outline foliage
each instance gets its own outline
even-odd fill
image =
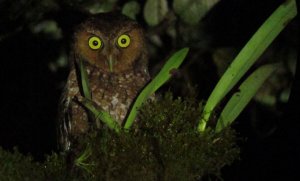
[[[250,101],[260,87],[273,72],[277,69],[278,65],[270,64],[269,65],[265,65],[260,67],[251,74],[239,87],[238,91],[234,93],[222,111],[219,118],[217,122],[216,129],[217,132],[221,131],[224,128],[230,125],[238,116]]]
[[[46,180],[50,178],[58,180],[97,180],[152,180],[199,180],[205,176],[210,175],[220,176],[220,172],[221,168],[232,163],[238,157],[239,149],[236,145],[236,139],[235,132],[230,129],[226,129],[218,133],[208,130],[200,134],[197,131],[196,127],[199,114],[202,109],[202,105],[195,103],[194,99],[183,100],[180,98],[174,99],[171,93],[167,93],[164,97],[155,101],[148,101],[146,105],[142,107],[141,113],[138,121],[131,131],[123,131],[119,134],[110,129],[102,129],[104,130],[89,133],[87,137],[81,137],[79,149],[67,155],[69,156],[53,154],[43,163],[34,162],[29,156],[24,156],[17,152],[10,153],[0,149],[0,156],[1,163],[0,170],[0,180]],[[67,162],[72,157],[73,162]]]
[[[205,131],[207,122],[215,108],[228,92],[232,89],[272,42],[284,28],[290,20],[296,16],[297,10],[295,1],[288,1],[281,5],[277,9],[265,22],[258,30],[249,41],[233,61],[219,81],[209,97],[199,121],[198,128],[199,132]],[[217,125],[216,131],[218,132],[231,124],[247,105],[258,89],[275,69],[275,66],[269,65],[270,68],[263,68],[259,69],[244,82],[239,90],[243,96],[243,98],[238,98],[240,94],[235,94],[222,113]],[[189,49],[182,49],[174,54],[166,63],[165,65],[155,78],[141,91],[132,107],[126,120],[124,128],[129,129],[134,121],[140,107],[148,98],[152,94],[170,78],[172,69],[177,68],[183,61]],[[114,120],[110,118],[108,114],[102,111],[97,111],[90,103],[89,105],[85,100],[84,105],[93,112],[96,117],[99,115],[108,115],[106,116],[101,116],[103,122],[107,123],[109,127],[118,131],[119,129]],[[87,91],[86,84],[88,81],[82,64],[80,68],[83,90]],[[156,10],[160,10],[162,6],[167,6],[161,1],[148,1],[145,7],[154,6],[159,6]],[[158,23],[160,20],[154,18],[155,23],[149,23],[154,25]],[[89,93],[85,93],[85,98],[90,99]],[[250,85],[254,81],[256,82],[255,86]],[[256,76],[257,72],[263,76]]]
[[[210,20],[202,21],[219,0],[208,1],[204,0],[200,1],[199,6],[193,6],[196,1],[184,0],[173,0],[171,4],[164,0],[153,0],[124,2],[119,0],[42,0],[19,1],[15,0],[5,0],[0,2],[0,22],[5,25],[0,29],[0,43],[4,55],[9,55],[9,59],[4,56],[2,60],[10,60],[18,69],[33,71],[32,76],[36,71],[45,70],[34,66],[23,68],[29,61],[23,61],[20,50],[25,50],[32,56],[24,56],[33,64],[52,65],[53,73],[59,74],[61,70],[66,71],[68,39],[71,35],[70,29],[76,21],[72,21],[80,18],[82,10],[92,13],[122,10],[123,14],[139,21],[145,29],[147,36],[150,61],[153,67],[150,71],[153,75],[160,67],[160,60],[171,52],[182,47],[190,47],[190,54],[187,62],[180,71],[181,79],[174,79],[172,84],[180,88],[181,95],[189,91],[189,85],[198,84],[201,89],[199,93],[202,99],[207,96],[206,92],[210,92],[214,81],[215,68],[209,57],[215,55],[217,49],[229,47],[237,51],[241,45],[239,38],[248,39],[247,32],[252,33],[250,25],[259,18],[241,20],[242,24],[235,22],[237,16],[233,17],[230,10],[238,7],[239,3],[234,1],[238,5],[231,8],[226,12],[231,17],[225,16],[221,21],[214,21],[213,29],[209,29]],[[82,140],[81,150],[71,155],[74,164],[70,164],[70,156],[54,154],[48,157],[44,163],[35,162],[30,156],[25,156],[16,151],[12,153],[0,149],[0,180],[106,180],[106,174],[113,180],[125,175],[128,179],[149,180],[154,177],[175,180],[174,175],[182,180],[187,180],[196,175],[201,176],[209,174],[218,175],[221,168],[226,164],[230,164],[238,154],[238,149],[235,144],[235,133],[229,128],[222,129],[218,134],[208,128],[200,134],[195,134],[196,123],[202,108],[192,103],[167,96],[163,99],[148,103],[142,110],[138,124],[133,124],[133,129],[129,132],[121,131],[121,137],[110,130],[92,134]],[[273,55],[268,57],[271,61],[275,59],[282,62],[296,59],[295,53],[290,40],[285,40],[281,50],[272,48]],[[36,49],[24,48],[24,44],[27,48],[28,42],[32,40],[32,44],[47,45]],[[242,28],[243,21],[247,26],[246,33],[228,22],[232,22]],[[53,92],[51,96],[39,97],[33,97],[49,104],[47,97],[53,98]],[[11,87],[16,83],[8,79],[11,83],[7,86],[4,81],[3,87]],[[40,110],[40,104],[25,102],[31,107],[35,105]],[[275,81],[276,86],[291,79],[281,76],[287,79],[283,81]],[[41,51],[43,62],[39,56],[31,58]],[[215,31],[221,29],[222,34],[215,36]],[[42,54],[48,51],[51,53],[52,57]],[[255,1],[257,8],[263,2]],[[297,41],[294,35],[287,36]],[[25,81],[29,86],[31,82],[38,81]],[[18,132],[17,127],[13,126],[14,131]],[[12,47],[16,47],[15,51],[10,51]],[[31,87],[42,87],[37,84]],[[20,120],[16,119],[21,128]],[[227,1],[220,1],[223,5]],[[38,43],[32,39],[39,39]],[[20,55],[17,59],[13,55]],[[61,81],[66,79],[63,75]],[[155,12],[154,18],[151,13]],[[285,1],[290,3],[295,1]],[[7,70],[7,65],[3,66]],[[151,114],[152,110],[156,114]]]
[[[165,0],[151,0],[146,1],[144,9],[144,17],[146,22],[151,26],[155,26],[162,22],[162,21],[165,17],[169,9],[168,8],[168,2]]]
[[[47,157],[46,162],[42,163],[34,161],[30,155],[26,156],[23,155],[15,148],[12,153],[4,150],[0,146],[0,180],[22,180],[26,181],[33,180],[66,180],[67,176],[65,170],[66,172],[66,163],[64,157],[60,156],[55,153]]]
[[[233,61],[219,81],[215,88],[212,92],[206,104],[198,126],[199,131],[204,131],[206,127],[206,124],[209,119],[210,115],[217,105],[225,96],[238,82],[242,77],[250,68],[272,42],[284,28],[292,18],[293,18],[297,15],[297,11],[296,2],[293,0],[287,1],[277,8],[274,12],[257,31],[248,42]],[[258,87],[263,84],[266,77],[261,76],[256,78],[260,84],[256,86]],[[249,101],[247,97],[247,99],[241,99],[237,100],[231,104],[235,104],[239,101],[242,104],[246,105]],[[251,98],[253,97],[255,92],[252,94],[247,94],[243,92],[241,93]],[[268,74],[269,70],[267,69],[262,69],[262,74]],[[229,124],[219,124],[218,130],[222,129],[223,127]],[[250,89],[246,88],[242,90],[239,90],[247,92]],[[227,117],[222,117],[223,120],[231,119]],[[250,84],[247,84],[247,88],[251,86]],[[241,111],[240,109],[237,113],[237,116]],[[230,110],[235,112],[237,110]]]
[[[174,0],[173,2],[173,6],[174,10],[184,22],[185,22],[192,25],[196,25],[209,11],[219,0]]]
[[[128,2],[123,6],[122,10],[122,14],[123,14],[131,18],[132,19],[136,20],[136,17],[139,12],[140,12],[141,8],[139,3],[135,1],[130,1]]]
[[[31,180],[28,178],[32,176],[36,178],[40,178],[42,177],[40,164],[33,162],[32,158],[29,156],[26,157],[21,154],[15,149],[13,154],[9,152],[5,152],[0,146],[0,158],[1,162],[0,171],[0,180],[23,180],[21,179],[27,180]],[[36,172],[29,174],[32,170],[36,170]]]
[[[176,70],[182,63],[187,55],[187,54],[189,50],[188,48],[184,48],[174,53],[167,61],[158,74],[154,77],[140,93],[137,98],[132,107],[131,111],[130,111],[124,127],[125,129],[129,129],[136,117],[137,113],[144,102],[152,95],[164,84],[171,78]]]

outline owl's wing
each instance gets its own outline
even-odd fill
[[[78,89],[75,70],[71,71],[68,77],[68,80],[65,86],[60,100],[59,109],[58,123],[57,127],[58,139],[58,146],[59,150],[66,151],[70,149],[71,143],[70,139],[71,139],[72,118],[71,103],[73,100],[75,96],[79,91]]]
[[[67,92],[66,87],[61,97],[59,109],[59,115],[57,128],[58,136],[58,146],[59,150],[64,151],[66,151],[70,149],[70,141],[71,123],[70,104],[71,98],[67,96]]]

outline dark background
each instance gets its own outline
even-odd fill
[[[50,69],[49,65],[59,58],[63,52],[68,52],[73,27],[86,15],[81,10],[80,1],[54,1],[54,5],[45,5],[38,1],[18,1],[0,0],[0,74],[1,96],[0,119],[0,146],[8,150],[16,146],[24,154],[30,153],[38,160],[44,160],[44,155],[56,150],[56,120],[59,97],[68,72],[68,66],[60,66],[54,71]],[[241,158],[232,165],[224,167],[224,180],[295,180],[298,173],[296,168],[299,164],[299,107],[299,71],[296,72],[289,103],[276,103],[275,108],[281,114],[274,114],[274,110],[268,109],[253,100],[233,126],[237,131],[242,139],[239,143],[241,147]],[[162,60],[173,51],[184,46],[192,47],[190,53],[185,68],[189,73],[187,77],[193,85],[197,85],[197,99],[206,99],[218,79],[217,68],[212,61],[203,63],[203,59],[212,59],[212,52],[217,47],[235,47],[239,49],[246,43],[254,32],[282,1],[268,0],[264,1],[254,0],[226,0],[217,4],[201,21],[205,37],[197,37],[202,40],[208,42],[206,48],[197,47],[192,41],[186,41],[183,45],[167,46],[163,49],[150,43],[152,50],[150,54],[150,71],[154,73],[161,63],[157,59]],[[298,16],[281,34],[271,47],[271,51],[276,51],[282,48],[298,49]],[[44,33],[35,33],[29,28],[34,24],[47,19],[54,20],[62,31],[62,38],[54,38]],[[173,80],[168,87],[178,95],[183,96],[190,90],[182,89],[185,75]],[[173,41],[158,28],[149,28],[140,13],[137,17],[148,33],[157,33],[163,42]],[[253,117],[254,111],[257,119],[256,126],[253,126]],[[125,2],[118,2],[116,6],[122,6]]]

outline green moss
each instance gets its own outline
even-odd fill
[[[30,155],[26,156],[22,154],[15,148],[13,152],[5,151],[0,146],[0,180],[14,181],[23,180],[21,181],[41,180],[45,180],[49,179],[54,180],[63,180],[68,177],[66,177],[66,165],[65,160],[62,156],[58,156],[58,155],[54,153],[50,156],[49,155],[44,163],[36,162],[33,159]]]
[[[28,174],[31,173],[31,170],[36,170],[36,172],[32,173],[33,176],[37,178],[41,178],[41,174],[39,164],[33,162],[31,157],[29,156],[26,157],[21,154],[20,154],[15,148],[14,153],[7,152],[0,148],[0,180],[30,180],[31,175]]]
[[[239,149],[236,145],[236,137],[233,130],[227,129],[217,134],[209,130],[200,134],[196,131],[197,125],[197,120],[202,109],[202,106],[197,104],[192,100],[174,99],[169,92],[163,97],[156,101],[149,101],[142,109],[140,113],[138,122],[134,124],[133,129],[129,131],[122,131],[120,135],[109,129],[105,129],[93,132],[80,140],[80,144],[77,150],[66,156],[61,156],[54,154],[47,159],[44,163],[34,163],[30,157],[26,157],[17,152],[11,153],[0,150],[0,159],[4,164],[4,168],[1,163],[0,171],[1,175],[0,180],[31,180],[32,178],[42,180],[55,178],[58,180],[96,180],[110,181],[129,180],[149,181],[158,180],[166,181],[171,180],[198,180],[208,175],[215,175],[219,178],[221,168],[232,163],[239,156]]]

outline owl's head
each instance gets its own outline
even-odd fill
[[[81,24],[75,33],[74,41],[74,46],[75,54],[83,59],[83,60],[105,72],[120,73],[132,69],[135,64],[140,60],[141,56],[144,56],[145,50],[144,36],[142,28],[134,21],[122,15],[113,13],[101,13],[89,17],[86,21]]]

